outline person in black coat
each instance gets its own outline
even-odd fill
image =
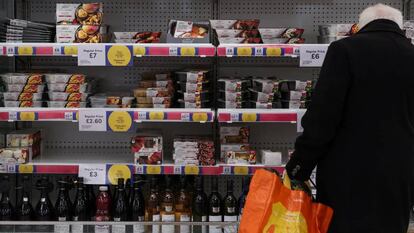
[[[334,214],[329,231],[331,233],[407,233],[414,192],[413,186],[414,180],[414,47],[401,29],[402,25],[402,13],[393,8],[380,4],[365,10],[360,17],[360,23],[366,21],[356,35],[334,42],[329,46],[310,105],[302,120],[304,131],[297,139],[294,153],[286,166],[286,170],[290,178],[303,181],[308,180],[313,170],[317,165],[317,201],[334,208]]]

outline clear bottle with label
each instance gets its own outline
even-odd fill
[[[208,210],[208,203],[207,196],[204,191],[203,186],[203,181],[202,177],[197,177],[195,183],[196,181],[196,190],[195,194],[193,198],[192,219],[193,222],[207,222]],[[194,225],[192,228],[192,232],[195,233],[207,233],[207,226],[198,226]]]
[[[158,181],[156,177],[153,177],[151,180],[150,194],[147,202],[146,209],[146,220],[152,222],[160,222],[160,206],[159,193],[157,183]],[[160,225],[154,224],[152,226],[148,226],[148,231],[146,232],[155,233],[160,233]]]
[[[54,219],[54,211],[53,206],[50,200],[48,193],[52,190],[50,182],[47,179],[47,177],[42,177],[42,179],[38,181],[36,186],[40,191],[41,193],[39,201],[36,206],[35,211],[35,219],[42,222],[47,221],[53,221]],[[39,225],[35,227],[38,232],[52,232],[54,228],[53,226],[49,225]]]
[[[126,221],[127,221],[127,204],[125,191],[124,184],[124,179],[119,177],[118,182],[116,194],[117,192],[114,202],[113,206],[114,204],[113,210],[114,208],[113,215],[113,221],[117,222]],[[126,225],[113,225],[112,228],[112,233],[125,233],[126,231]]]
[[[89,217],[88,202],[85,190],[83,179],[82,177],[79,177],[76,183],[76,187],[77,189],[74,202],[72,221],[89,221],[90,219]],[[78,224],[72,224],[72,233],[83,233],[85,228],[84,225]]]
[[[57,221],[62,222],[66,222],[71,220],[71,212],[72,204],[69,197],[67,186],[67,182],[63,180],[59,180],[58,183],[58,195],[56,201],[55,207],[56,213],[56,217]],[[55,232],[58,233],[69,233],[70,231],[70,225],[68,224],[59,224],[55,225]]]
[[[174,194],[172,190],[171,183],[171,178],[168,176],[166,176],[166,185],[164,194],[161,200],[161,207],[160,214],[162,223],[163,222],[174,222],[175,220],[175,215]],[[161,232],[164,233],[174,233],[174,225],[167,224],[163,223],[161,227]]]
[[[141,188],[144,181],[140,179],[139,175],[134,175],[133,188],[133,190],[131,194],[129,203],[130,209],[130,214],[129,212],[130,219],[131,221],[138,222],[144,222],[145,220],[145,200]],[[132,232],[135,233],[145,233],[145,226],[141,224],[137,223],[132,226]]]
[[[30,181],[28,176],[24,176],[23,179],[23,185],[16,187],[16,190],[21,190],[22,192],[22,196],[16,208],[16,220],[19,221],[33,221],[34,219],[34,212],[33,208],[31,204],[29,192],[28,188],[26,188]],[[16,226],[16,232],[31,232],[33,231],[33,227],[29,225],[24,225],[22,226]]]
[[[223,203],[224,201],[223,218],[224,222],[237,222],[238,220],[238,213],[237,200],[234,195],[233,192],[233,180],[229,179],[227,181],[227,193],[225,197]],[[232,226],[228,226],[224,228],[224,232],[231,232],[231,231],[236,229],[236,225]]]
[[[186,187],[186,181],[185,177],[181,177],[180,181],[180,185],[179,194],[177,195],[177,199],[175,205],[175,221],[178,222],[190,222],[191,220],[191,201],[190,194],[187,192]],[[185,233],[190,233],[190,225],[179,225],[181,226],[176,226],[176,232]]]
[[[221,222],[223,221],[222,208],[222,200],[220,195],[218,191],[218,182],[217,177],[213,177],[212,180],[212,185],[211,189],[212,191],[209,198],[209,210],[208,208],[209,214],[209,222]],[[220,226],[211,224],[208,228],[209,229],[209,233],[222,233],[222,230]]]
[[[96,213],[95,217],[96,221],[110,221],[111,199],[111,198],[108,192],[108,187],[106,186],[100,186],[99,189],[100,193],[98,195],[96,199]],[[110,233],[110,226],[108,225],[96,225],[95,228],[95,233]]]

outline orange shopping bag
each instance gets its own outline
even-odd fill
[[[303,191],[294,191],[284,186],[278,175],[269,171],[261,169],[255,172],[250,185],[250,189],[248,194],[239,229],[239,233],[326,233],[334,211],[329,207],[318,203],[314,203],[309,195]]]

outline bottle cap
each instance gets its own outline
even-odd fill
[[[99,191],[105,192],[108,191],[108,187],[106,186],[99,186]]]

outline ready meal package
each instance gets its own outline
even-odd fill
[[[103,3],[57,3],[56,6],[56,24],[71,24],[92,25],[101,25],[103,20]]]
[[[167,43],[210,43],[210,25],[208,21],[192,22],[194,21],[171,20],[169,24],[168,32],[167,37]]]

